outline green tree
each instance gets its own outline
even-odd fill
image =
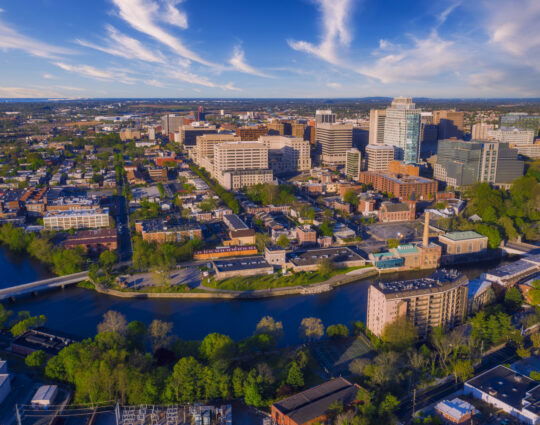
[[[99,257],[99,265],[104,269],[108,271],[112,271],[112,267],[118,262],[118,255],[115,251],[111,251],[107,250],[103,252],[102,252]]]
[[[294,360],[290,365],[289,370],[287,377],[286,383],[296,389],[302,388],[304,385],[304,379],[303,374],[300,368]]]
[[[228,360],[234,355],[236,348],[234,341],[228,336],[217,333],[211,333],[204,338],[200,346],[199,351],[201,356],[211,362],[218,360]]]
[[[54,252],[52,259],[54,267],[54,271],[59,275],[66,275],[81,272],[82,268],[85,261],[83,256],[84,252],[83,248],[79,246],[71,249],[58,250]]]
[[[540,279],[535,279],[532,283],[532,290],[531,288],[528,294],[531,301],[531,304],[535,306],[540,305]]]
[[[264,316],[259,322],[256,327],[255,334],[267,334],[273,337],[276,341],[282,339],[284,331],[283,330],[283,325],[281,321],[275,321],[273,317],[269,316]]]
[[[358,195],[353,191],[347,191],[344,196],[344,201],[352,205],[354,208],[355,209],[358,207],[359,203]]]
[[[43,367],[46,364],[47,360],[47,356],[45,352],[41,350],[38,350],[26,356],[25,360],[25,364],[30,367],[39,368]]]
[[[236,397],[240,397],[244,396],[244,385],[246,377],[245,373],[241,368],[237,367],[238,368],[235,368],[233,372],[232,381],[234,396]]]
[[[29,243],[27,249],[28,253],[35,258],[47,264],[52,262],[53,246],[47,238],[34,237]]]
[[[333,236],[333,230],[331,222],[328,220],[324,220],[322,224],[319,226],[319,230],[323,236]]]
[[[290,240],[288,238],[285,234],[281,234],[278,239],[276,243],[278,246],[284,249],[288,248],[290,244]]]
[[[11,330],[11,334],[15,337],[21,335],[30,329],[43,326],[46,322],[46,316],[42,315],[38,315],[40,316],[29,317],[25,319],[21,320],[12,326]]]
[[[324,334],[324,326],[319,318],[308,317],[301,320],[301,324],[299,329],[301,337],[309,341],[320,339]]]
[[[403,351],[412,346],[418,340],[418,331],[413,322],[405,318],[400,318],[391,323],[387,324],[383,330],[382,339],[384,343],[389,345],[392,350]]]
[[[345,338],[349,336],[349,330],[347,326],[343,324],[338,324],[334,325],[331,325],[327,327],[326,333],[329,338]]]
[[[321,275],[326,276],[330,275],[335,269],[335,265],[333,261],[329,258],[323,258],[318,261],[318,271]]]
[[[12,311],[6,309],[3,304],[0,304],[0,329],[4,329],[9,318],[13,313]]]
[[[474,375],[474,368],[471,363],[471,359],[459,359],[452,363],[452,374],[454,375],[456,384],[460,381],[463,382],[470,378]]]
[[[172,373],[166,385],[165,391],[168,399],[173,402],[192,403],[201,400],[203,389],[203,367],[194,357],[183,357],[175,365]]]
[[[389,249],[396,248],[398,247],[400,243],[399,239],[392,238],[387,240],[387,244]]]
[[[258,407],[262,405],[262,397],[259,390],[257,383],[254,381],[250,381],[247,385],[245,389],[245,396],[244,400],[247,405]]]
[[[523,302],[523,298],[518,288],[514,286],[508,290],[505,295],[504,301],[506,309],[509,313],[513,313],[519,310]]]

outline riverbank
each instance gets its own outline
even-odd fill
[[[125,298],[145,299],[149,298],[160,299],[256,299],[294,295],[299,295],[318,294],[328,292],[338,287],[363,279],[380,275],[379,271],[373,267],[354,270],[346,274],[336,275],[325,281],[308,285],[303,285],[255,290],[238,291],[203,287],[201,284],[200,289],[207,292],[147,292],[129,291],[106,288],[98,284],[94,284],[95,290],[99,293],[116,297]]]

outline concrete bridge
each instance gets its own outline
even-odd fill
[[[535,245],[522,242],[507,242],[505,246],[501,248],[509,254],[515,254],[519,255],[530,254],[535,254],[540,252],[540,246]]]
[[[88,271],[80,272],[79,273],[42,280],[20,285],[15,286],[3,289],[0,289],[0,301],[8,299],[14,299],[14,298],[31,294],[36,294],[46,290],[60,287],[62,288],[68,285],[78,283],[87,280],[88,276]]]

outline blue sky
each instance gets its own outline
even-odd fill
[[[352,97],[401,95],[437,97],[540,97],[540,0],[416,0],[412,1],[392,0],[97,0],[0,0],[0,97]]]

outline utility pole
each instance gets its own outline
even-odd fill
[[[416,387],[413,391],[413,396],[412,413],[412,418],[414,418],[415,410],[415,405],[416,391]]]

